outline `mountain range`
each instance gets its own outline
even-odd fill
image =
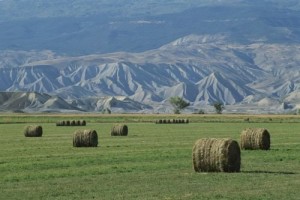
[[[131,52],[142,52],[158,48],[177,39],[191,34],[204,35],[226,34],[231,41],[250,44],[258,41],[268,43],[288,43],[292,44],[300,42],[299,30],[300,20],[300,4],[298,0],[206,0],[168,0],[163,1],[151,0],[128,0],[124,1],[96,0],[75,0],[71,2],[67,0],[54,0],[50,1],[38,0],[1,0],[0,5],[0,50],[8,50],[37,51],[50,50],[58,54],[75,56],[99,53],[109,53],[122,51]]]
[[[41,0],[22,2],[14,0],[1,0],[0,5],[0,82],[0,111],[33,112],[102,112],[106,111],[119,112],[173,112],[168,100],[171,96],[180,96],[192,104],[185,112],[197,112],[200,108],[213,113],[212,103],[219,102],[224,104],[227,112],[270,113],[295,112],[300,106],[299,80],[300,46],[300,3],[295,0],[280,1],[276,0],[251,1],[245,0],[215,1],[203,0],[137,1],[116,1],[76,0],[70,4],[67,0],[46,2]]]
[[[269,109],[271,105],[277,108],[283,103],[293,105],[292,108],[298,108],[299,83],[300,45],[290,45],[255,43],[248,45],[229,43],[224,35],[207,36],[190,35],[174,41],[157,49],[138,53],[127,53],[123,52],[104,54],[97,54],[75,57],[56,57],[51,54],[47,57],[47,52],[37,52],[47,59],[35,59],[43,57],[30,52],[27,58],[16,67],[2,65],[0,69],[1,91],[26,91],[44,93],[61,97],[76,107],[96,111],[90,106],[84,106],[82,102],[88,102],[92,99],[103,97],[124,96],[135,102],[143,104],[136,110],[153,108],[158,112],[169,112],[168,99],[173,96],[180,96],[192,103],[192,109],[204,108],[215,102],[221,102],[227,105],[238,105],[242,107],[257,106],[261,105],[263,109]],[[6,59],[15,57],[19,52],[13,52],[3,55]]]

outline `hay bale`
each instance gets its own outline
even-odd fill
[[[184,123],[189,123],[189,119],[184,119]]]
[[[74,132],[73,139],[73,147],[97,147],[98,143],[98,136],[96,131],[94,130],[78,130]]]
[[[65,121],[58,121],[56,124],[56,126],[65,126]]]
[[[259,149],[264,150],[269,150],[270,148],[270,135],[267,129],[263,128],[247,128],[242,131],[240,136],[241,142],[241,149],[250,150],[255,150]]]
[[[70,126],[70,124],[71,124],[69,120],[68,120],[66,121],[65,122],[65,126]]]
[[[235,140],[229,139],[204,138],[197,140],[193,148],[192,155],[194,171],[199,172],[240,172],[240,164],[241,160],[240,153],[240,148],[238,144]]]
[[[84,120],[80,120],[80,125],[82,126],[86,126],[86,121]]]
[[[127,125],[119,124],[120,125],[116,125],[112,127],[111,132],[111,136],[127,136],[128,134],[128,129]]]
[[[25,137],[41,137],[43,133],[43,131],[42,126],[32,125],[28,125],[30,126],[26,126],[24,129],[24,133]]]
[[[70,123],[71,126],[76,126],[76,121],[74,120],[73,119]]]

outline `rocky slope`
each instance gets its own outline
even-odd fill
[[[41,60],[33,59],[36,55],[28,57],[13,67],[7,64],[0,66],[0,91],[33,91],[58,96],[69,101],[76,100],[74,106],[84,108],[83,103],[77,99],[101,97],[125,96],[135,102],[140,102],[144,106],[137,106],[142,110],[151,108],[144,105],[154,106],[154,111],[163,109],[156,105],[167,104],[168,99],[173,96],[180,96],[191,102],[194,107],[207,106],[214,102],[219,101],[227,105],[256,106],[266,107],[265,103],[258,103],[265,98],[270,99],[275,108],[284,103],[293,105],[288,108],[298,108],[299,84],[300,45],[292,45],[256,43],[246,45],[227,42],[225,35],[189,35],[157,49],[140,53],[124,53],[98,54],[76,57],[58,57],[51,55]],[[13,52],[14,56],[19,52]]]

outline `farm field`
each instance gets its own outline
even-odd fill
[[[299,199],[300,193],[300,125],[298,116],[264,116],[190,115],[179,115],[175,117],[189,118],[191,123],[187,124],[155,124],[152,120],[163,118],[174,118],[175,115],[166,116],[160,115],[116,115],[100,117],[92,115],[74,115],[48,116],[20,115],[0,115],[0,186],[1,192],[0,199],[154,199],[270,199]],[[219,138],[231,138],[240,142],[240,134],[243,129],[249,127],[258,127],[267,128],[271,135],[271,151],[259,151],[241,150],[241,173],[195,173],[192,166],[192,148],[197,139],[208,137]],[[80,129],[93,129],[97,131],[99,144],[97,148],[74,148],[72,144],[74,131]],[[24,127],[30,124],[37,124],[43,126],[43,136],[36,138],[26,138],[23,134]],[[59,127],[54,124],[58,119],[86,119],[88,125],[84,127]],[[126,123],[129,129],[128,136],[118,137],[111,137],[110,131],[115,122]]]

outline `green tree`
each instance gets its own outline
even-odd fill
[[[104,114],[111,114],[111,110],[108,108],[106,108],[101,111],[103,115]]]
[[[180,114],[180,111],[189,106],[190,104],[190,103],[185,101],[184,99],[177,96],[173,97],[171,97],[169,101],[171,105],[172,105],[174,109],[174,113],[176,114]]]
[[[217,114],[222,114],[223,109],[225,108],[223,104],[224,103],[218,102],[214,103],[213,105],[215,109]]]

